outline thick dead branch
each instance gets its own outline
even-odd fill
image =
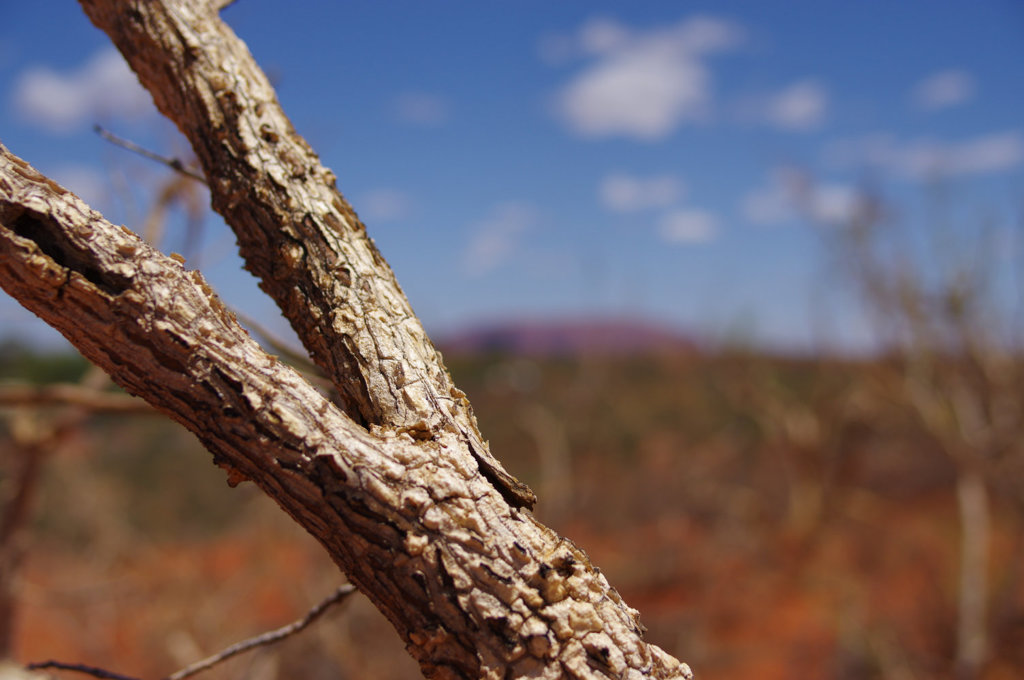
[[[386,264],[327,170],[285,117],[268,82],[241,41],[217,17],[214,3],[192,0],[166,1],[82,0],[87,13],[113,40],[160,107],[189,138],[209,183],[213,204],[235,231],[247,265],[290,320],[303,344],[343,396],[340,411],[290,368],[260,349],[198,275],[146,245],[127,229],[115,227],[4,149],[0,155],[0,285],[57,329],[129,392],[140,396],[193,431],[227,471],[231,483],[252,479],[320,542],[348,576],[388,617],[427,676],[439,678],[574,677],[687,678],[690,668],[644,640],[638,618],[577,547],[540,524],[525,509],[536,501],[531,491],[502,469],[485,446],[465,395],[456,388]]]
[[[411,433],[424,440],[443,432],[458,434],[480,468],[513,505],[532,506],[536,500],[531,490],[506,472],[488,451],[464,394],[456,388],[388,266],[349,204],[335,187],[335,177],[292,126],[281,109],[272,86],[243,43],[217,16],[213,3],[203,0],[132,2],[121,0],[82,0],[89,18],[109,35],[154,98],[155,105],[187,136],[208,180],[213,206],[235,232],[247,268],[260,279],[260,287],[276,301],[312,358],[335,384],[349,417],[369,428]]]
[[[25,306],[63,333],[80,351],[130,393],[141,397],[194,432],[228,473],[230,484],[252,479],[325,546],[332,558],[391,620],[428,677],[690,677],[688,667],[644,641],[635,610],[628,608],[581,551],[508,502],[481,470],[458,433],[442,431],[425,440],[417,430],[366,429],[332,405],[292,369],[266,353],[243,330],[196,271],[186,271],[179,259],[162,256],[126,228],[113,226],[73,196],[0,146],[0,285]]]

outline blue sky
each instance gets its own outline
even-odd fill
[[[276,83],[284,109],[331,169],[388,260],[430,333],[440,335],[485,321],[603,315],[648,317],[704,337],[734,336],[782,348],[861,347],[870,335],[823,248],[829,224],[854,215],[865,182],[883,193],[907,220],[934,213],[936,186],[942,187],[947,214],[966,239],[986,220],[1009,233],[1024,221],[1024,4],[1012,0],[964,2],[799,2],[415,1],[289,2],[240,0],[223,14]],[[95,122],[164,154],[186,156],[184,141],[154,110],[106,39],[72,2],[3,0],[0,44],[0,142],[89,201],[113,221],[136,226],[154,187],[170,172],[105,143],[90,130]],[[198,264],[229,304],[277,329],[276,315],[232,254],[233,239],[216,217],[206,218]],[[0,336],[46,337],[14,302],[0,299]],[[182,250],[180,215],[162,247]]]

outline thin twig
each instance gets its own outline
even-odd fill
[[[231,657],[259,646],[267,646],[299,632],[315,621],[320,616],[331,606],[343,600],[355,591],[355,587],[349,583],[341,586],[331,595],[308,611],[305,617],[280,628],[237,643],[212,656],[192,664],[169,676],[164,680],[182,680],[222,662]]]
[[[189,168],[179,159],[162,156],[110,132],[99,125],[94,125],[94,131],[103,138],[116,145],[167,166],[176,171],[206,185],[206,178],[198,172]]]
[[[109,671],[101,668],[78,664],[66,663],[52,660],[43,662],[31,663],[25,667],[29,670],[37,670],[52,669],[72,671],[86,674],[106,680],[141,680],[132,676],[128,676]]]
[[[356,590],[350,583],[341,586],[332,594],[310,609],[303,618],[279,628],[245,640],[226,648],[220,652],[190,665],[168,676],[163,680],[181,680],[201,672],[234,656],[259,646],[267,646],[280,641],[305,629],[332,606],[344,600]],[[51,661],[31,663],[25,667],[29,670],[58,669],[79,672],[106,680],[141,680],[134,677],[120,674],[100,668],[85,665]]]

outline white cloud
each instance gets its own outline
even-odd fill
[[[659,234],[667,241],[677,243],[703,243],[711,241],[717,234],[719,226],[718,219],[711,212],[695,209],[678,209],[668,213],[659,220],[658,226]]]
[[[755,95],[740,101],[736,107],[738,117],[742,120],[755,123],[764,124],[791,131],[806,131],[818,127],[824,120],[828,109],[829,101],[826,89],[814,79],[805,79],[794,83],[774,93]]]
[[[818,126],[823,120],[827,109],[828,99],[825,89],[814,80],[805,80],[789,86],[769,99],[767,103],[766,114],[767,121],[785,129],[794,130],[807,130]]]
[[[935,110],[949,107],[964,103],[974,95],[975,83],[973,77],[966,71],[962,69],[952,69],[935,73],[921,80],[912,90],[911,97],[915,105],[924,110]]]
[[[855,219],[865,206],[862,194],[853,187],[845,184],[824,184],[814,188],[808,208],[810,218],[816,222],[834,224],[847,223]]]
[[[806,174],[795,169],[786,167],[778,167],[773,170],[764,184],[748,193],[741,202],[740,209],[746,221],[756,225],[776,225],[794,221],[800,218],[808,219],[816,223],[833,224],[847,222],[855,218],[865,206],[860,193],[851,185],[835,183],[814,184]]]
[[[400,191],[388,188],[373,189],[360,197],[357,207],[359,213],[365,220],[379,222],[400,220],[408,215],[410,206],[410,201],[407,195]]]
[[[839,167],[866,167],[880,169],[908,179],[921,180],[996,173],[1012,169],[1024,163],[1024,134],[1018,129],[976,137],[960,142],[953,142],[924,139],[901,142],[891,135],[879,134],[834,142],[825,149],[825,160]]]
[[[705,119],[711,110],[711,77],[703,60],[709,55],[735,47],[740,41],[740,30],[727,21],[704,17],[695,17],[670,26],[643,32],[633,31],[610,19],[594,19],[585,24],[573,39],[548,39],[548,57],[557,52],[560,57],[580,55],[593,60],[582,73],[565,86],[556,98],[556,111],[572,131],[584,136],[595,137],[617,135],[647,140],[664,138],[686,121]]]
[[[676,176],[666,175],[642,178],[621,174],[613,174],[604,178],[599,187],[600,198],[606,207],[617,212],[632,212],[655,208],[667,207],[677,202],[684,193],[684,185]]]
[[[422,92],[405,92],[396,97],[394,101],[394,111],[397,118],[404,122],[416,125],[429,127],[441,125],[448,120],[450,113],[450,107],[448,102],[444,97],[434,94]]]
[[[494,270],[518,249],[521,236],[536,223],[536,212],[528,205],[518,202],[506,202],[496,206],[487,217],[471,226],[472,235],[463,257],[465,272],[472,277],[480,276]]]
[[[119,53],[111,47],[97,53],[86,63],[75,71],[60,73],[45,66],[31,67],[22,73],[15,84],[12,98],[15,109],[21,117],[41,127],[57,133],[68,132],[84,124],[112,118],[135,119],[155,112],[150,96],[142,87]]]

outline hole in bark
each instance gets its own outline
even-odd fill
[[[303,466],[299,462],[286,460],[281,458],[275,457],[275,461],[280,468],[287,471],[301,473],[303,470]]]
[[[18,235],[33,241],[41,251],[59,265],[76,272],[105,292],[113,296],[119,295],[130,287],[130,281],[124,277],[104,271],[95,265],[89,252],[81,250],[70,243],[61,226],[44,214],[25,209],[20,215],[8,222],[9,227]]]
[[[516,634],[509,624],[509,619],[503,615],[498,617],[491,617],[485,618],[486,625],[491,632],[501,639],[502,643],[510,650],[514,649],[518,642]]]
[[[567,578],[572,575],[574,570],[573,568],[577,563],[575,559],[572,555],[566,555],[553,561],[553,566],[561,576]]]
[[[411,576],[412,580],[418,585],[425,595],[429,597],[429,589],[427,580],[425,574],[421,571],[414,571]]]
[[[610,650],[606,647],[598,647],[585,649],[590,665],[602,670],[609,668]]]
[[[449,572],[440,547],[435,549],[435,557],[438,568],[438,575],[440,576],[442,584],[442,592],[449,601],[456,611],[461,612],[468,626],[474,630],[478,629],[477,623],[465,613],[459,603],[457,595],[458,591],[453,578]]]

